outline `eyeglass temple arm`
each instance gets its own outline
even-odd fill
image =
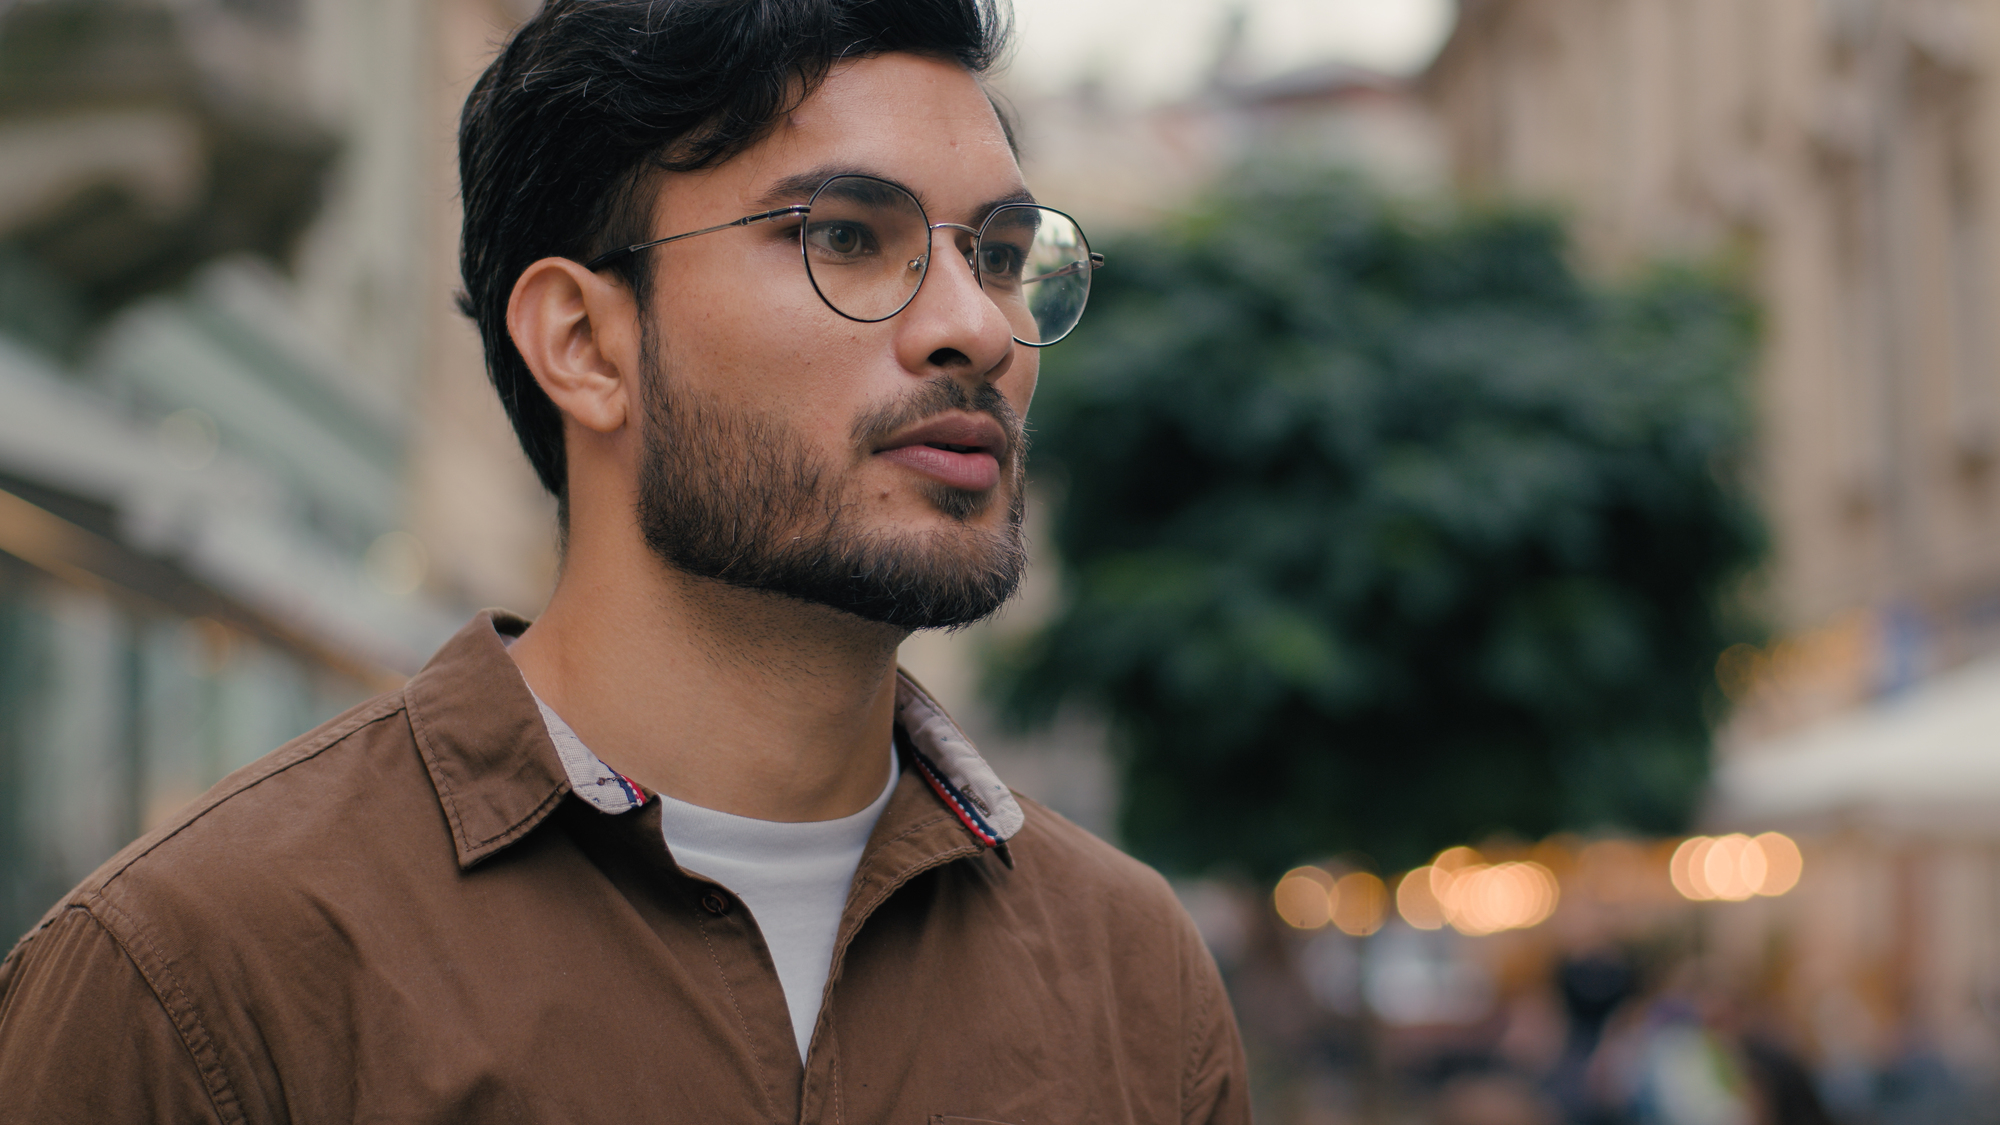
[[[595,271],[623,256],[658,246],[734,227],[746,226],[757,222],[772,221],[789,215],[804,214],[810,210],[809,205],[792,205],[742,217],[736,220],[701,229],[612,250],[591,259],[584,264],[587,270]]]
[[[1091,270],[1102,268],[1106,263],[1103,253],[1091,252],[1087,260],[1080,260],[1055,271],[1025,280],[1022,284],[1031,284],[1073,275],[1087,268]]]

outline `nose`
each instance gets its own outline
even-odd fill
[[[918,294],[897,317],[897,356],[905,369],[926,379],[940,373],[986,382],[994,381],[1008,370],[1015,350],[1012,329],[999,307],[988,297],[980,285],[968,253],[959,251],[960,243],[969,247],[978,230],[957,223],[932,224],[930,262]]]

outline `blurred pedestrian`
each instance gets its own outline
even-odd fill
[[[1619,1114],[1606,1096],[1595,1065],[1609,1020],[1636,992],[1637,975],[1629,960],[1615,949],[1605,948],[1564,959],[1556,968],[1556,982],[1568,1024],[1563,1051],[1548,1083],[1567,1120],[1575,1125],[1615,1125]]]
[[[1835,1125],[1834,1119],[1825,1108],[1810,1070],[1796,1054],[1775,1038],[1753,1034],[1743,1037],[1742,1056],[1745,1070],[1756,1092],[1758,1106],[1757,1125]]]

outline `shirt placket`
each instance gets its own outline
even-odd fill
[[[774,964],[756,922],[739,898],[719,884],[681,868],[673,859],[661,832],[659,801],[653,799],[637,810],[612,817],[590,809],[583,830],[588,834],[606,834],[626,859],[628,870],[609,872],[621,891],[649,921],[664,947],[686,967],[700,966],[711,983],[709,995],[725,1013],[732,1043],[714,1044],[726,1054],[741,1054],[756,1092],[745,1120],[784,1121],[797,1118],[802,1062],[798,1059],[786,1001]],[[717,1106],[730,1104],[724,1091],[718,1091]]]

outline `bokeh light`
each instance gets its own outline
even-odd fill
[[[1767,865],[1765,877],[1757,890],[1760,895],[1773,897],[1785,894],[1797,885],[1803,870],[1803,856],[1797,844],[1787,836],[1776,832],[1766,832],[1754,838],[1754,842],[1761,850]]]
[[[1477,851],[1460,845],[1440,853],[1433,863],[1407,873],[1398,885],[1396,899],[1399,913],[1410,926],[1431,931],[1448,924],[1463,934],[1476,936],[1536,926],[1552,915],[1560,897],[1559,881],[1549,866],[1533,860],[1490,863]]]
[[[1399,882],[1396,894],[1398,912],[1405,922],[1418,930],[1438,930],[1446,921],[1442,905],[1433,891],[1433,867],[1423,866],[1406,873]]]
[[[1280,879],[1274,892],[1274,905],[1281,919],[1294,928],[1311,930],[1323,927],[1334,918],[1333,894],[1337,883],[1329,873],[1318,867],[1306,866],[1293,869]]]
[[[1273,890],[1273,904],[1279,916],[1292,928],[1312,931],[1330,926],[1357,938],[1376,933],[1393,913],[1413,928],[1432,932],[1447,926],[1470,937],[1536,927],[1552,917],[1566,889],[1596,903],[1658,901],[1660,864],[1665,859],[1671,886],[1684,900],[1733,902],[1782,895],[1796,887],[1804,867],[1799,845],[1783,834],[1768,831],[1755,837],[1740,833],[1650,843],[1619,838],[1584,843],[1571,837],[1553,837],[1531,847],[1502,844],[1494,857],[1466,845],[1444,849],[1430,862],[1389,881],[1367,871],[1342,871],[1342,865],[1296,867],[1284,875]]]
[[[1698,836],[1687,839],[1674,851],[1669,864],[1669,875],[1675,889],[1688,900],[1741,902],[1755,896],[1775,897],[1791,890],[1798,882],[1803,870],[1803,856],[1795,842],[1780,833],[1769,832],[1753,837],[1738,833],[1718,837]]]
[[[1433,866],[1433,888],[1449,923],[1462,933],[1474,936],[1535,926],[1552,915],[1559,896],[1558,884],[1550,869],[1536,862],[1509,862],[1497,864],[1471,864],[1452,871]]]
[[[1386,886],[1378,876],[1368,872],[1353,872],[1343,876],[1337,881],[1332,898],[1332,923],[1342,931],[1353,936],[1366,936],[1378,930],[1386,920],[1389,894]]]

